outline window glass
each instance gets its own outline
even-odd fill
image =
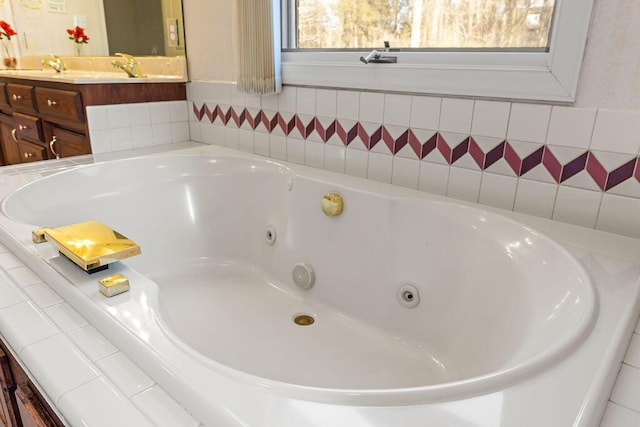
[[[283,46],[290,49],[365,49],[382,46],[383,41],[389,41],[392,48],[437,49],[475,49],[479,48],[504,49],[548,50],[550,32],[555,0],[298,0],[289,6],[287,39]]]

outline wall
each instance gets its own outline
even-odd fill
[[[184,0],[191,83],[189,89],[191,139],[224,145],[263,155],[441,194],[452,197],[634,236],[640,237],[640,116],[638,95],[640,50],[636,44],[640,31],[635,24],[640,18],[640,5],[632,0],[596,1],[576,106],[563,106],[366,92],[287,87],[280,96],[254,97],[237,94],[234,89],[233,8],[225,1]]]

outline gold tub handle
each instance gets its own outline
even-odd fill
[[[331,217],[340,215],[342,212],[344,207],[344,203],[343,199],[341,195],[336,193],[329,193],[324,196],[322,200],[322,210],[324,214]]]

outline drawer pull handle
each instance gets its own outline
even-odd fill
[[[29,128],[29,126],[20,124],[18,127],[19,130],[21,131],[28,130]]]
[[[17,129],[14,128],[11,132],[12,137],[16,143],[17,142],[18,142],[17,136],[16,135]]]
[[[13,94],[12,97],[14,101],[16,101],[22,99],[22,96],[21,95]]]
[[[53,136],[52,140],[50,141],[49,146],[51,151],[54,155],[57,160],[58,158],[59,160],[60,156],[54,149],[54,145],[56,141],[57,142],[56,136]]]
[[[24,158],[27,159],[28,159],[34,156],[33,153],[25,152],[24,154]]]
[[[49,107],[53,107],[59,104],[57,103],[59,102],[50,99],[47,100],[47,104]]]

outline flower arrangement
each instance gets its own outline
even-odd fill
[[[16,35],[17,33],[7,21],[0,20],[0,41],[2,41],[2,45],[4,53],[3,64],[8,68],[15,68],[17,65],[17,60],[13,53],[12,46],[9,42],[12,36]]]
[[[80,44],[87,44],[90,39],[85,33],[85,29],[79,26],[74,27],[76,28],[68,29],[66,30],[70,40],[73,40],[75,43]]]

